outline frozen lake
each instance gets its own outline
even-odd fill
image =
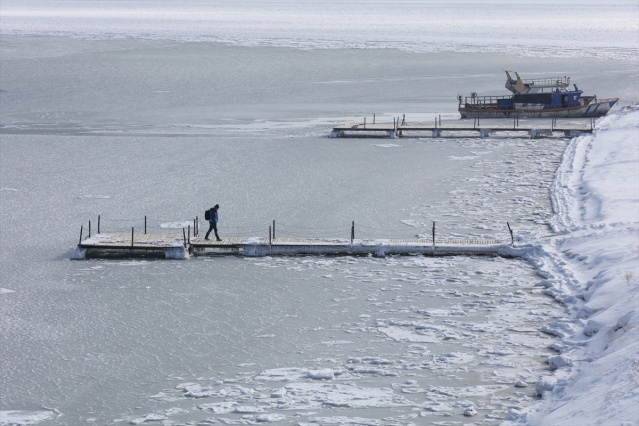
[[[227,256],[170,261],[124,259],[69,262],[81,225],[101,215],[103,230],[123,230],[141,226],[147,214],[151,230],[179,228],[215,203],[220,203],[220,235],[266,236],[272,219],[277,221],[279,236],[349,237],[351,220],[356,222],[358,237],[407,238],[429,233],[433,220],[442,236],[469,235],[508,239],[507,221],[519,236],[547,234],[551,209],[548,191],[567,142],[561,139],[487,138],[327,139],[332,125],[373,116],[385,121],[404,114],[409,122],[457,118],[457,93],[503,94],[503,69],[516,69],[528,77],[567,74],[587,93],[635,100],[637,91],[636,65],[625,52],[633,46],[602,46],[602,55],[562,55],[556,50],[540,61],[541,42],[527,43],[536,53],[417,49],[424,41],[406,34],[376,41],[378,48],[360,48],[358,36],[340,33],[320,49],[304,50],[290,42],[304,29],[283,27],[289,36],[265,44],[249,13],[221,35],[179,37],[143,28],[147,35],[104,35],[104,22],[88,19],[71,34],[46,27],[46,8],[35,19],[12,3],[3,18],[0,135],[0,366],[0,413],[20,424],[63,425],[155,422],[174,424],[499,424],[513,408],[535,403],[533,383],[545,372],[553,338],[539,330],[564,310],[543,293],[533,269],[523,261],[497,258],[352,257],[300,257],[249,259]],[[474,418],[462,415],[470,407],[479,413]],[[316,32],[329,33],[329,19]],[[238,27],[257,31],[239,34]]]

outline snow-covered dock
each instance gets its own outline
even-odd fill
[[[544,137],[565,137],[572,138],[584,133],[591,133],[593,128],[592,122],[587,125],[565,124],[558,126],[556,121],[541,123],[519,125],[518,120],[513,118],[512,123],[505,123],[497,124],[493,123],[480,125],[479,120],[473,121],[472,125],[466,121],[455,123],[447,123],[443,125],[436,122],[432,125],[399,124],[399,119],[393,123],[381,124],[369,124],[365,123],[339,125],[333,128],[330,137],[359,137],[384,134],[393,139],[404,136],[429,136],[435,138],[449,136],[458,136],[462,134],[467,134],[472,137],[484,138],[497,133],[505,133],[511,136],[517,133],[523,133],[534,139]]]
[[[235,239],[223,239],[219,242],[195,238],[191,242],[194,254],[206,253],[215,250],[231,249],[246,256],[301,255],[372,255],[382,257],[386,255],[402,255],[417,254],[439,256],[468,254],[487,255],[497,255],[511,253],[512,248],[495,240],[480,240],[464,239],[436,240],[434,245],[432,239],[352,239],[292,238],[250,238],[239,241]]]
[[[497,240],[487,239],[436,239],[434,244],[432,239],[339,239],[303,238],[225,237],[221,241],[207,240],[201,237],[187,237],[177,234],[145,234],[138,236],[122,233],[97,234],[80,241],[71,259],[83,259],[88,256],[119,255],[132,256],[138,254],[163,254],[165,258],[178,259],[187,259],[190,255],[235,254],[254,257],[284,255],[294,256],[299,255],[371,255],[381,257],[388,255],[416,255],[439,256],[462,255],[482,255],[517,256],[517,250],[510,245]]]
[[[85,239],[80,238],[80,242],[70,257],[75,260],[84,259],[88,256],[119,255],[152,254],[162,255],[166,258],[179,259],[183,259],[188,258],[189,244],[188,239],[185,233],[180,234],[174,233],[152,234],[117,233],[103,233],[91,236]]]

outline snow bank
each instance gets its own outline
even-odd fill
[[[547,325],[544,331],[561,337],[553,347],[559,354],[549,358],[548,376],[539,378],[535,387],[543,401],[523,412],[511,411],[505,424],[549,425],[592,424],[637,425],[639,420],[639,126],[639,104],[600,119],[593,134],[574,138],[567,148],[551,193],[555,215],[552,224],[555,236],[542,241],[528,257],[545,279],[541,284],[547,293],[566,305],[567,317]]]

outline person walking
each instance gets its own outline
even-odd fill
[[[221,241],[220,237],[219,237],[217,228],[219,204],[216,204],[215,206],[210,209],[209,223],[210,225],[208,231],[205,236],[205,240],[208,240],[209,235],[213,229],[217,241]]]

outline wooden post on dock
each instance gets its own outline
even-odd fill
[[[270,225],[269,228],[269,246],[272,246],[272,229]]]
[[[187,236],[188,238],[189,243],[191,240],[191,235],[190,230],[191,232],[191,227],[189,224],[188,229]]]
[[[146,236],[147,232],[147,217],[145,214],[144,221],[144,233]]]
[[[131,247],[135,246],[134,245],[134,227],[132,227],[131,236]]]
[[[374,112],[373,119],[373,124],[377,123],[376,122],[376,115]]]
[[[195,238],[197,235],[197,216],[194,220],[193,227],[194,234],[193,234]]]
[[[355,228],[354,221],[352,221],[351,234],[351,244],[352,246],[355,235]]]
[[[507,226],[511,236],[511,246],[514,247],[514,234],[508,222],[507,221]]]
[[[81,225],[81,229],[79,243],[78,242],[79,246],[82,242],[83,230],[83,225]]]
[[[100,215],[98,215],[97,228],[97,233],[100,234],[100,225],[101,219]]]
[[[366,128],[366,117],[364,117],[364,128]]]
[[[187,241],[185,232],[184,228],[182,228],[183,232],[184,246],[186,249],[187,245]],[[190,229],[189,231],[189,236],[190,234]]]
[[[272,229],[272,237],[273,239],[277,238],[275,236],[275,220],[273,220]]]
[[[91,221],[89,221],[88,224],[88,237],[91,238]]]
[[[433,249],[435,246],[435,221],[433,221],[432,232],[432,237]]]

